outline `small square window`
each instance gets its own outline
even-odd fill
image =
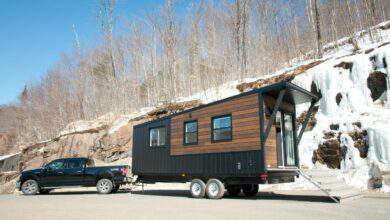
[[[221,141],[225,141],[232,140],[232,119],[231,115],[226,115],[222,116],[212,117],[212,141],[216,142]]]
[[[198,125],[197,121],[190,121],[184,123],[184,145],[197,144],[198,140]]]
[[[165,127],[159,127],[157,128],[151,128],[149,131],[150,140],[149,145],[150,147],[154,147],[165,146],[166,136],[166,132]]]

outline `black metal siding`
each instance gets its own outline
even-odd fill
[[[133,164],[132,168],[134,174],[138,175],[175,176],[183,174],[190,176],[230,176],[234,177],[239,176],[257,176],[261,171],[262,163],[259,162],[260,158],[260,151],[250,151],[236,152],[218,153],[200,154],[173,156],[170,155],[170,118],[165,118],[160,120],[134,127],[133,136]],[[157,126],[166,126],[167,130],[166,145],[165,147],[149,147],[149,129]]]

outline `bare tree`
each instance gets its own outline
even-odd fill
[[[114,23],[113,16],[114,12],[115,0],[102,0],[99,13],[100,17],[101,27],[102,30],[105,38],[108,44],[109,55],[110,57],[112,69],[112,74],[115,79],[117,75],[115,61],[114,45],[113,38],[113,33]]]

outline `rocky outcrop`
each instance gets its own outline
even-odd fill
[[[374,101],[375,101],[381,97],[383,93],[387,91],[387,85],[386,74],[381,72],[382,71],[375,71],[371,73],[367,79],[367,85],[371,92],[371,96],[373,100]]]
[[[134,122],[130,122],[124,126],[120,127],[116,132],[112,133],[108,133],[102,136],[98,141],[95,146],[91,149],[93,153],[92,154],[93,157],[108,163],[124,158],[131,156],[132,139],[133,127],[135,124]],[[139,123],[139,121],[136,122]]]
[[[95,158],[103,161],[110,162],[126,157],[129,157],[132,145],[132,127],[136,124],[144,122],[146,119],[143,117],[128,117],[124,116],[114,117],[109,115],[98,119],[95,121],[81,121],[70,124],[63,130],[59,136],[51,140],[24,147],[22,149],[22,169],[30,169],[39,167],[48,162],[58,158],[71,157],[82,157]]]
[[[17,180],[18,175],[19,177],[19,172],[15,171],[11,171],[11,172],[0,173],[0,194],[9,193],[13,193],[15,189],[15,185]]]
[[[313,111],[309,118],[309,120],[305,129],[305,131],[309,131],[313,129],[317,122],[315,116],[318,111],[319,107],[318,106],[314,106],[313,109]],[[297,118],[297,123],[298,129],[302,125],[306,117],[307,113],[307,111],[303,111]]]
[[[244,92],[253,89],[257,89],[261,87],[269,85],[275,83],[284,81],[285,82],[289,82],[294,79],[297,75],[304,73],[305,71],[318,65],[325,61],[326,60],[318,60],[307,64],[301,65],[298,67],[292,70],[286,72],[282,74],[267,78],[264,79],[260,79],[256,81],[248,83],[243,83],[239,84],[236,88],[241,92]]]
[[[353,146],[358,149],[361,158],[366,158],[367,156],[369,146],[368,141],[367,135],[368,135],[366,130],[361,130],[361,124],[358,122],[353,123],[357,128],[349,132],[338,132],[333,130],[325,131],[323,136],[324,142],[318,146],[318,149],[314,151],[312,159],[313,163],[319,162],[319,163],[327,165],[329,168],[338,169],[340,168],[340,163],[345,157],[347,148],[341,143],[340,136],[344,133],[351,137],[353,141]]]
[[[183,111],[187,109],[193,108],[201,105],[202,103],[199,101],[201,100],[193,100],[189,101],[172,103],[165,104],[158,107],[154,110],[151,111],[147,113],[147,115],[153,118],[157,118]]]
[[[340,168],[340,163],[343,157],[342,154],[342,150],[340,146],[340,142],[336,139],[330,139],[325,141],[321,144],[317,147],[319,148],[313,152],[313,159],[312,157],[313,163],[314,163],[318,162],[322,164],[326,164],[329,168],[334,168],[332,169]]]

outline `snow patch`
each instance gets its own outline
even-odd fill
[[[6,159],[14,156],[20,154],[20,152],[17,153],[5,155],[0,155],[0,161],[3,160],[5,160]]]

